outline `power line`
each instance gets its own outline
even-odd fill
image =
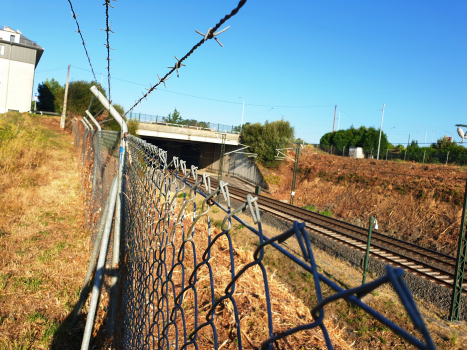
[[[361,125],[365,125],[363,123],[355,119],[341,109],[339,108],[337,109],[351,119],[355,121]]]
[[[171,67],[171,69],[163,78],[159,78],[159,82],[155,85],[150,87],[147,93],[145,94],[139,99],[136,102],[129,110],[125,112],[124,116],[138,105],[144,99],[162,83],[165,85],[165,81],[169,78],[172,73],[180,68],[182,63],[199,47],[209,39],[214,39],[222,46],[215,36],[219,34],[228,29],[227,28],[217,33],[216,32],[226,21],[237,14],[239,10],[243,7],[247,0],[240,0],[236,8],[233,9],[230,14],[228,14],[217,23],[214,27],[209,29],[203,39],[200,40],[188,53],[175,63],[174,67]],[[197,31],[201,35],[203,34]],[[106,0],[107,2],[111,0]]]
[[[204,97],[177,92],[165,89],[166,90],[159,90],[165,92],[184,96],[194,98],[206,100],[216,102],[232,104],[238,105],[242,105],[244,103],[239,102],[215,99]],[[302,109],[311,108],[324,108],[331,107],[334,105],[329,105],[303,106],[271,105],[255,104],[251,104],[245,103],[245,106],[265,107],[284,108],[304,108]],[[113,77],[113,80],[116,80],[148,88],[147,85],[142,84],[119,78]],[[89,72],[91,71],[74,66],[73,67],[84,71]]]
[[[68,2],[69,2],[72,14],[72,16],[75,20],[78,29],[77,33],[80,35],[82,42],[82,44],[84,48],[89,64],[91,68],[92,73],[94,77],[94,80],[97,81],[91,61],[90,57],[87,50],[86,46],[77,18],[80,15],[76,16],[76,15],[73,8],[71,1],[72,0],[68,0]]]

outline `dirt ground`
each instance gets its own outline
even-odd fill
[[[414,163],[351,158],[318,153],[310,146],[301,151],[296,186],[294,205],[315,210],[363,227],[368,227],[369,217],[373,216],[377,218],[380,232],[390,235],[451,255],[456,253],[467,172],[464,167]],[[277,167],[261,168],[270,189],[272,197],[279,200],[290,200],[294,163],[288,159],[277,163]]]

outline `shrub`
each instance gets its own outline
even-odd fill
[[[303,209],[305,209],[309,211],[315,212],[316,211],[316,207],[312,205],[306,205],[308,206],[304,206]]]
[[[284,148],[288,145],[289,141],[293,139],[294,135],[294,129],[289,122],[282,119],[282,120],[271,122],[272,123],[267,122],[263,125],[259,123],[252,124],[248,123],[243,126],[240,137],[240,143],[250,146],[248,151],[258,154],[257,160],[264,162],[269,162],[274,161],[276,153],[277,155],[276,149]]]

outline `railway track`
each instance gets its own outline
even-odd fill
[[[401,267],[427,279],[450,288],[453,287],[456,260],[454,257],[382,234],[374,229],[372,236],[370,255],[393,265]],[[368,233],[366,229],[285,203],[260,195],[253,195],[258,197],[258,205],[261,210],[288,221],[302,221],[306,223],[307,229],[360,251],[366,251]],[[246,201],[246,196],[253,193],[234,187],[229,186],[230,197],[242,202]],[[467,272],[464,276],[463,292],[467,294]],[[211,179],[211,186],[217,188],[217,180]],[[188,182],[193,183],[191,178]],[[204,187],[200,188],[202,192]]]

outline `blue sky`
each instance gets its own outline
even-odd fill
[[[158,88],[134,111],[149,114],[166,115],[177,108],[184,118],[238,125],[241,121],[243,96],[245,103],[244,122],[264,122],[269,114],[270,121],[285,117],[295,128],[297,137],[316,144],[325,132],[331,131],[335,104],[340,112],[340,129],[360,125],[380,127],[382,105],[386,104],[383,128],[392,143],[405,143],[409,136],[423,144],[427,128],[427,142],[450,133],[459,141],[454,124],[467,122],[465,107],[467,100],[467,1],[281,1],[249,0],[239,13],[221,28],[230,25],[230,29],[219,36],[223,49],[213,40],[208,41],[186,60],[178,79],[175,74],[167,82],[167,89]],[[110,38],[112,75],[111,91],[113,101],[128,109],[150,84],[158,83],[157,74],[163,76],[175,62],[174,55],[180,58],[201,38],[194,30],[205,32],[235,7],[238,1],[125,1],[119,0],[110,11],[113,33]],[[29,11],[18,11],[18,2],[3,3],[0,24],[21,30],[24,35],[46,49],[36,70],[35,87],[47,78],[54,78],[64,85],[67,66],[71,64],[71,80],[93,79],[67,1],[21,1],[20,7]],[[75,0],[73,4],[99,81],[103,72],[106,87],[106,75],[105,20],[103,1]],[[229,102],[218,102],[186,96],[181,94]]]

